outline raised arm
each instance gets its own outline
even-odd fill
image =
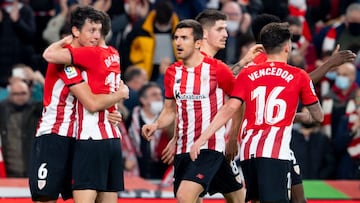
[[[42,55],[45,60],[50,63],[59,64],[69,64],[72,62],[71,55],[70,51],[66,48],[64,48],[64,46],[69,45],[72,41],[72,36],[68,36],[58,41],[53,43],[46,48]]]

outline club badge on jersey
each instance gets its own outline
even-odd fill
[[[64,68],[65,73],[68,79],[71,79],[77,76],[78,74],[75,67],[72,65],[65,65]]]

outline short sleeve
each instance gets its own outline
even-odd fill
[[[246,99],[246,93],[248,92],[246,88],[249,86],[243,84],[251,84],[247,81],[246,72],[245,74],[246,70],[247,69],[243,69],[239,74],[237,78],[236,79],[233,90],[231,94],[231,97],[241,99],[239,100],[245,101]]]
[[[92,67],[95,67],[94,64],[98,64],[97,63],[99,59],[100,53],[98,52],[96,47],[80,47],[76,48],[68,47],[69,50],[71,54],[72,60],[72,64],[79,66],[85,70]]]
[[[313,83],[308,74],[304,71],[301,72],[302,79],[301,82],[301,100],[302,104],[306,106],[311,105],[318,102],[318,100]]]
[[[173,89],[174,79],[174,74],[175,70],[173,66],[171,66],[167,68],[164,76],[164,84],[165,94],[165,98],[169,99],[173,99],[174,97]]]
[[[72,65],[64,65],[63,68],[57,68],[59,78],[64,82],[66,86],[73,85],[79,83],[83,81],[83,79],[81,75],[81,73],[79,69]]]
[[[217,67],[216,71],[217,81],[219,85],[220,88],[224,90],[224,91],[227,95],[231,95],[235,83],[235,79],[230,69],[227,65],[220,61],[217,61]]]

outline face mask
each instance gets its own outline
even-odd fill
[[[335,79],[337,75],[338,74],[334,71],[329,71],[331,72],[327,72],[325,75],[326,78],[330,80],[335,80]]]
[[[293,43],[294,42],[298,42],[300,40],[301,36],[302,35],[297,34],[293,34],[291,39]]]
[[[163,107],[163,101],[153,101],[151,102],[150,103],[150,110],[152,113],[157,115],[158,114],[162,111]]]
[[[238,31],[239,27],[239,23],[240,22],[236,21],[227,20],[226,22],[227,26],[227,30],[230,32],[234,32]]]
[[[348,28],[349,32],[353,35],[355,36],[359,36],[360,34],[360,23],[349,23]]]
[[[342,76],[337,76],[335,80],[335,84],[339,89],[344,90],[345,90],[350,87],[350,81],[348,77]]]

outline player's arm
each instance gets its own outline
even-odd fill
[[[241,107],[237,109],[237,110],[232,117],[231,129],[230,130],[229,135],[229,139],[226,144],[225,153],[227,160],[233,160],[236,156],[238,152],[238,137],[244,114],[245,109],[245,105],[241,105]]]
[[[336,48],[336,49],[329,59],[322,65],[317,68],[313,71],[309,73],[309,75],[314,84],[318,82],[324,77],[326,73],[332,69],[341,65],[348,62],[352,62],[355,60],[356,56],[357,55],[353,53],[349,50],[346,50],[338,51],[339,47],[339,44]]]
[[[197,158],[200,153],[200,150],[201,146],[205,144],[210,137],[232,117],[234,113],[235,112],[240,108],[243,102],[240,99],[236,98],[230,98],[225,104],[223,107],[221,107],[207,129],[206,129],[191,147],[190,155],[192,160],[198,159]]]
[[[103,110],[117,103],[122,99],[127,99],[129,95],[129,90],[127,86],[121,82],[120,85],[119,89],[115,92],[110,94],[93,94],[87,82],[82,82],[77,84],[69,86],[71,93],[75,95],[75,96],[86,109],[91,112],[95,112]]]
[[[151,140],[152,137],[154,132],[158,129],[164,128],[168,126],[175,120],[176,114],[176,104],[174,99],[165,99],[164,106],[164,107],[158,118],[154,123],[145,125],[142,128],[143,137],[148,140]]]
[[[234,75],[238,75],[242,68],[251,62],[260,52],[264,52],[264,49],[262,45],[261,44],[257,44],[255,45],[249,49],[245,56],[241,59],[235,64],[230,68]]]
[[[72,61],[71,55],[70,51],[66,48],[63,46],[69,45],[72,41],[72,36],[68,36],[58,41],[53,43],[47,47],[43,53],[43,57],[47,62],[57,64],[70,64]]]

